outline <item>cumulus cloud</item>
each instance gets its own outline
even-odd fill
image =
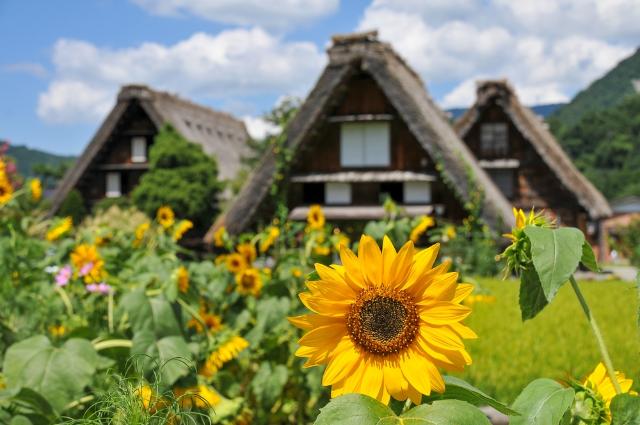
[[[279,127],[259,117],[245,116],[244,115],[243,120],[251,137],[256,140],[262,140],[267,136],[276,134],[280,131]]]
[[[620,60],[632,53],[635,41],[640,34],[640,3],[635,0],[616,0],[609,2],[590,0],[524,0],[520,1],[498,0],[437,0],[426,2],[415,0],[375,0],[366,10],[358,26],[359,29],[378,28],[382,38],[389,41],[422,75],[427,84],[440,84],[454,87],[440,99],[443,107],[468,106],[475,98],[475,79],[508,78],[515,85],[521,99],[528,104],[566,101],[578,90],[613,67]]]
[[[39,97],[38,115],[48,122],[94,122],[108,110],[120,85],[131,83],[145,83],[159,89],[168,90],[201,101],[210,100],[223,102],[245,96],[274,95],[285,93],[300,95],[306,91],[325,63],[325,56],[314,44],[305,42],[287,42],[258,28],[226,30],[216,35],[198,33],[173,45],[168,46],[156,43],[145,43],[135,47],[119,49],[102,48],[86,41],[63,39],[56,42],[53,51],[55,77],[44,94]]]
[[[216,22],[248,26],[255,25],[271,28],[283,28],[310,21],[310,20],[328,15],[337,10],[340,0],[283,0],[275,1],[253,0],[131,0],[136,4],[153,14],[168,16],[190,15]]]

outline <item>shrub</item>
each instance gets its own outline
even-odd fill
[[[129,208],[133,206],[133,203],[130,198],[125,196],[110,198],[104,198],[98,202],[96,204],[93,208],[92,212],[96,213],[108,210],[113,206],[117,206],[118,208],[123,209]]]
[[[167,125],[156,136],[154,144],[150,150],[150,170],[143,175],[139,184],[132,193],[132,199],[136,206],[152,217],[158,208],[164,205],[168,205],[181,216],[189,219],[194,222],[195,226],[201,228],[209,224],[217,211],[217,198],[221,185],[217,178],[217,164],[215,159],[205,154],[201,146],[191,143],[183,137],[172,127]]]
[[[86,216],[87,212],[85,205],[84,199],[80,192],[76,189],[72,189],[69,193],[65,199],[62,203],[60,208],[58,212],[58,215],[63,217],[70,216],[72,217],[74,223],[79,223]]]

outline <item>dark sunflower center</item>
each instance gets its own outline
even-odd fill
[[[387,355],[400,352],[413,342],[419,328],[419,315],[412,296],[403,291],[397,291],[386,288],[369,288],[362,291],[350,308],[347,318],[347,327],[352,341],[358,346],[368,352],[379,355]]]
[[[242,286],[246,288],[254,286],[254,281],[253,277],[249,276],[244,276],[242,279]]]

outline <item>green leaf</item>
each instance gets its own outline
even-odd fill
[[[498,401],[467,382],[454,376],[444,375],[445,387],[445,392],[441,394],[432,394],[433,399],[439,399],[443,400],[450,399],[462,400],[476,406],[490,406],[507,415],[517,415],[518,413],[511,409],[506,405]]]
[[[401,415],[394,421],[384,420],[380,422],[380,425],[389,425],[393,424],[404,425],[491,425],[485,414],[476,407],[465,401],[459,400],[442,400],[429,404],[423,404],[412,409]]]
[[[531,242],[531,252],[533,263],[546,298],[549,302],[552,301],[560,287],[564,284],[575,271],[582,257],[582,250],[584,242],[584,236],[581,231],[575,228],[565,228],[553,229],[528,226],[523,230]]]
[[[191,358],[192,354],[184,339],[180,336],[169,336],[158,339],[151,331],[141,331],[135,333],[132,342],[131,354],[137,356],[134,361],[141,362],[144,372],[147,373],[157,368],[163,385],[171,385],[180,378],[189,374]]]
[[[582,252],[581,263],[590,270],[594,272],[600,272],[601,270],[598,264],[591,246],[587,241],[584,241],[582,248]]]
[[[397,417],[389,407],[368,396],[360,394],[348,394],[333,399],[325,406],[320,409],[320,413],[313,424],[318,425],[333,425],[337,424],[346,425],[367,425],[378,424],[384,418],[398,419]],[[400,423],[398,422],[388,422],[391,423]]]
[[[531,268],[527,268],[522,272],[520,280],[520,287],[519,302],[523,321],[534,318],[548,303],[538,276],[535,270]]]
[[[512,417],[510,423],[512,425],[558,425],[566,412],[572,404],[575,396],[574,390],[570,388],[566,388],[557,382],[549,379],[538,379],[533,381],[522,391],[513,404],[512,408],[520,413],[520,416]]]
[[[9,387],[26,387],[42,395],[56,412],[61,412],[65,405],[77,398],[83,393],[84,388],[90,384],[99,362],[98,355],[89,341],[82,339],[70,339],[60,348],[52,346],[48,338],[43,335],[38,335],[12,345],[6,352],[3,367],[7,382]]]
[[[251,383],[252,389],[257,401],[265,408],[270,409],[281,394],[288,378],[288,371],[285,365],[277,365],[273,367],[267,362],[263,362]]]
[[[627,394],[619,394],[613,398],[610,407],[612,415],[612,425],[636,425],[640,424],[640,397]]]
[[[144,288],[140,288],[124,296],[121,302],[120,306],[126,310],[129,316],[129,321],[134,332],[145,331],[152,331],[156,336],[160,337],[172,335],[180,335],[181,331],[177,321],[175,313],[172,306],[167,300],[162,297],[149,298],[145,293]]]

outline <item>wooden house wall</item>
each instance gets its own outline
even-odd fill
[[[347,84],[347,88],[336,102],[337,106],[328,113],[329,117],[370,114],[375,115],[390,115],[390,165],[385,167],[342,167],[340,163],[340,133],[341,123],[326,120],[311,140],[306,141],[294,159],[290,171],[291,175],[302,175],[314,173],[331,173],[343,171],[385,171],[398,170],[420,172],[438,175],[434,162],[412,134],[398,113],[372,78],[364,73],[353,77]],[[446,215],[456,219],[464,216],[462,207],[449,188],[439,180],[432,183],[432,203],[445,205]],[[370,182],[352,184],[352,205],[380,205],[380,183]],[[291,183],[289,194],[290,208],[304,204],[302,184]]]
[[[573,192],[564,186],[556,175],[547,165],[527,139],[520,132],[509,118],[500,105],[493,104],[480,111],[480,117],[466,135],[465,142],[479,160],[490,160],[499,158],[484,155],[480,147],[480,130],[483,123],[507,123],[508,133],[509,151],[506,158],[518,160],[520,165],[514,172],[514,196],[511,200],[516,207],[527,209],[534,207],[538,209],[544,209],[559,218],[561,223],[573,226],[581,226],[585,231],[587,219],[586,211],[582,208]]]
[[[82,195],[88,208],[106,196],[106,174],[111,171],[119,172],[121,176],[121,190],[123,195],[129,194],[137,185],[145,170],[130,168],[144,166],[144,163],[132,163],[131,138],[140,136],[145,137],[147,142],[147,156],[158,130],[139,104],[132,102],[116,125],[114,130],[100,152],[94,158],[86,171],[79,181],[76,187]],[[105,166],[113,169],[105,170]]]

